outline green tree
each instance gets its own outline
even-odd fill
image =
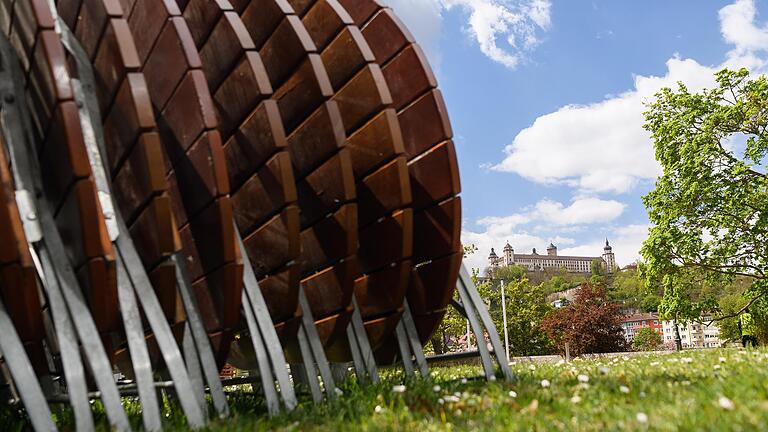
[[[717,322],[720,332],[720,339],[730,341],[738,341],[741,336],[738,326],[738,318],[737,313],[744,303],[743,295],[736,293],[721,297],[718,302],[720,314],[725,318]]]
[[[603,261],[599,260],[596,259],[591,262],[590,266],[591,274],[594,276],[603,276],[605,272],[604,265]]]
[[[642,327],[635,335],[632,342],[633,347],[635,351],[650,351],[658,349],[663,343],[662,336],[657,331],[650,327]]]
[[[499,281],[503,280],[506,282],[519,281],[526,278],[526,270],[524,267],[516,265],[509,266],[504,266],[494,270],[493,278]]]
[[[647,294],[642,300],[640,305],[640,309],[644,312],[657,312],[661,302],[661,298],[657,295],[653,294]]]
[[[505,290],[507,317],[507,328],[510,350],[510,355],[537,355],[548,354],[552,349],[552,343],[541,327],[542,320],[552,308],[545,300],[546,294],[542,285],[530,285],[527,279],[523,279],[505,284]],[[502,308],[498,306],[491,309],[491,314],[501,337],[503,338],[503,329]],[[499,291],[497,299],[499,305],[502,303]]]
[[[743,293],[738,292],[735,292],[724,295],[718,299],[718,312],[715,317],[716,321],[713,325],[718,325],[720,332],[720,338],[724,340],[733,341],[738,341],[741,336],[738,326],[738,315],[745,301]],[[762,345],[768,344],[768,307],[768,298],[762,297],[750,306],[750,310],[757,328],[757,337]]]
[[[651,286],[658,284],[664,287],[664,297],[659,309],[664,318],[675,318],[683,321],[697,318],[701,310],[714,310],[718,305],[714,296],[695,297],[691,293],[708,284],[714,286],[730,283],[737,275],[749,280],[744,303],[739,311],[768,292],[768,214],[765,210],[768,202],[768,178],[765,164],[768,151],[768,81],[764,75],[750,79],[748,72],[743,69],[738,71],[724,70],[716,74],[717,88],[692,94],[681,82],[675,90],[664,88],[647,108],[645,126],[654,141],[656,158],[663,168],[663,175],[657,180],[655,189],[643,198],[653,225],[641,251],[646,261],[642,269],[644,276]]]
[[[624,308],[635,308],[640,309],[645,312],[656,312],[661,301],[661,297],[658,290],[647,288],[645,281],[634,268],[617,272],[614,276],[608,289],[607,294],[610,299],[620,303]]]

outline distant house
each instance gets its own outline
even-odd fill
[[[634,337],[640,329],[648,327],[653,329],[663,337],[663,326],[656,313],[636,313],[623,316],[621,323],[627,342],[632,343]]]
[[[726,341],[720,339],[720,329],[716,324],[712,324],[712,318],[708,315],[702,315],[700,321],[702,322],[690,322],[684,325],[678,323],[678,328],[680,335],[681,344],[683,348],[712,348],[722,346]],[[673,321],[663,321],[663,338],[665,345],[674,346],[675,342],[675,333]]]
[[[563,291],[552,293],[546,296],[546,302],[557,308],[564,307],[573,302],[575,299],[576,292],[584,285],[582,284],[576,286]]]

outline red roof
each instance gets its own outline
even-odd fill
[[[622,323],[640,321],[657,320],[659,319],[658,314],[654,313],[640,313],[636,314],[632,314],[623,316],[621,321]]]

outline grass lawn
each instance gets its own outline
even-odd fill
[[[231,418],[210,422],[209,431],[287,430],[348,431],[371,430],[619,430],[768,430],[768,350],[749,351],[725,349],[658,355],[579,360],[570,363],[546,364],[519,363],[511,365],[518,382],[508,383],[461,379],[479,375],[480,369],[476,367],[433,368],[431,382],[415,381],[404,383],[400,372],[385,373],[381,385],[360,388],[352,380],[341,387],[342,394],[337,401],[315,406],[305,397],[296,411],[274,418],[267,418],[262,400],[246,391],[233,394],[230,401],[233,412]],[[167,430],[185,429],[181,417],[172,410],[167,413]],[[62,425],[71,424],[71,416],[60,413]],[[132,417],[138,426],[140,418],[134,403]]]

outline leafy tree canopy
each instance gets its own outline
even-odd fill
[[[650,327],[643,327],[635,333],[632,343],[633,347],[636,351],[650,351],[658,349],[663,343],[662,336],[657,331]]]
[[[704,285],[721,285],[741,276],[751,281],[745,293],[745,304],[768,293],[768,180],[766,174],[766,156],[768,150],[768,81],[765,76],[751,78],[746,70],[726,70],[716,73],[717,88],[692,94],[681,82],[676,90],[667,88],[658,93],[645,114],[645,128],[650,132],[654,142],[656,157],[663,169],[663,175],[657,180],[655,189],[643,198],[653,225],[641,251],[646,261],[641,268],[649,286],[664,286],[665,292],[659,311],[664,318],[693,319],[704,309],[715,310],[718,305],[712,294],[696,298],[690,293]]]
[[[553,341],[560,352],[564,352],[566,342],[569,346],[570,352],[576,355],[588,353],[598,353],[622,351],[628,349],[621,324],[621,316],[618,306],[607,298],[604,286],[586,284],[577,290],[574,302],[565,307],[555,310],[546,317],[542,325],[545,331]]]

